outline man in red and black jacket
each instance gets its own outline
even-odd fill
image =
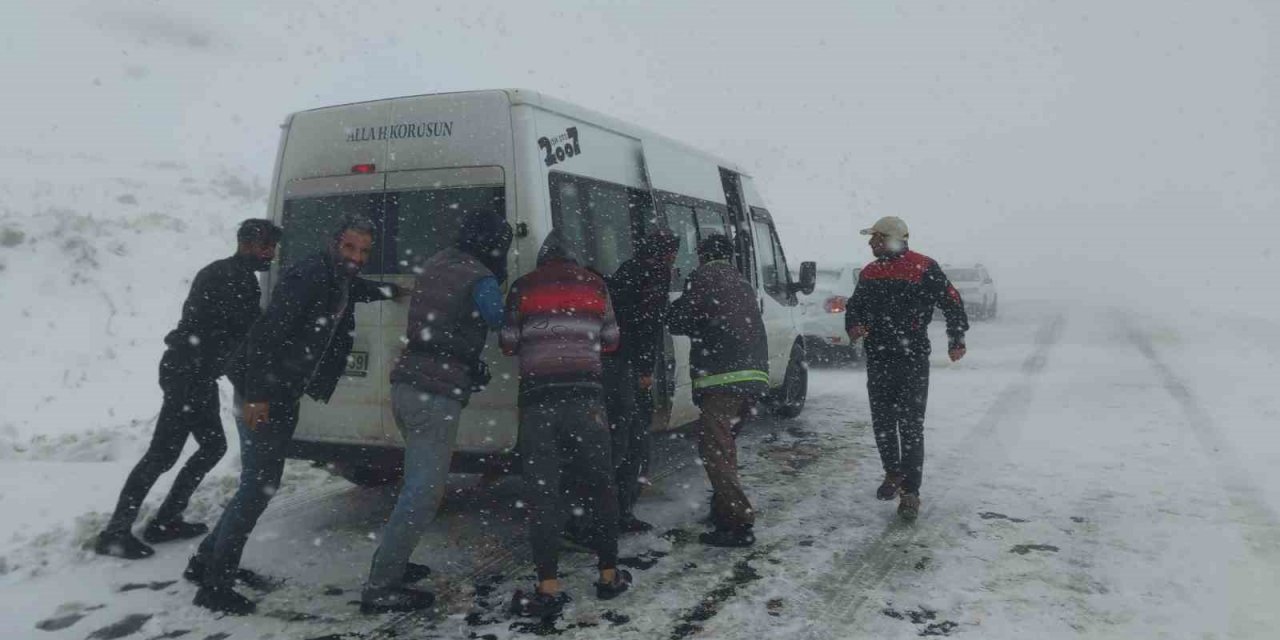
[[[870,236],[869,244],[876,258],[860,272],[859,280],[847,305],[845,327],[851,341],[864,340],[873,428],[886,476],[876,495],[880,500],[891,500],[900,494],[899,514],[910,521],[919,514],[924,449],[923,430],[928,393],[930,344],[927,329],[935,307],[940,308],[946,318],[949,358],[955,362],[965,355],[965,334],[969,327],[961,296],[934,260],[907,248],[908,228],[899,217],[884,217],[860,233]]]

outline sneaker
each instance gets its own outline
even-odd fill
[[[614,580],[610,583],[597,582],[595,585],[596,589],[597,598],[601,600],[611,600],[626,592],[630,587],[632,583],[632,575],[627,570],[616,570]]]
[[[629,513],[621,518],[619,524],[619,529],[620,533],[645,533],[653,530],[654,526],[647,522],[639,519]]]
[[[395,588],[383,590],[364,591],[360,608],[361,612],[365,615],[392,612],[405,612],[422,610],[431,607],[435,601],[435,596],[431,592],[406,588]]]
[[[508,611],[514,616],[544,619],[555,617],[561,614],[566,604],[572,600],[566,592],[562,591],[555,595],[551,595],[535,591],[531,593],[527,593],[517,590],[513,595]]]
[[[274,585],[274,580],[249,569],[238,568],[235,573],[236,580],[252,588],[262,590]],[[197,556],[192,556],[183,574],[184,579],[198,585],[203,585],[206,567],[204,561]]]
[[[406,566],[403,579],[403,582],[407,584],[418,582],[425,579],[431,575],[432,570],[426,565],[409,562]]]
[[[172,541],[194,538],[206,534],[210,528],[205,523],[189,523],[179,519],[169,522],[162,522],[152,521],[144,530],[142,538],[152,544],[159,544]]]
[[[717,529],[699,535],[699,541],[706,545],[720,547],[740,548],[753,546],[756,540],[750,527],[738,530]]]
[[[246,615],[256,611],[256,604],[247,598],[229,588],[218,588],[202,587],[198,591],[193,601],[194,605],[217,612],[233,615]]]
[[[902,484],[905,480],[905,475],[900,473],[886,473],[884,480],[877,490],[876,495],[877,499],[884,501],[888,501],[893,499],[898,496]]]
[[[902,493],[898,508],[898,513],[901,518],[907,521],[914,521],[918,516],[921,504],[918,494],[910,493]]]
[[[94,546],[94,551],[98,554],[132,560],[147,558],[152,556],[156,553],[153,548],[139,540],[130,531],[114,532],[103,531],[98,536]]]

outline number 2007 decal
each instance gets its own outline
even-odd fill
[[[554,138],[540,137],[537,142],[539,146],[546,154],[544,161],[546,166],[550,167],[582,153],[577,127],[569,127],[561,134]]]

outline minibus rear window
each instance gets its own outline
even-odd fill
[[[285,202],[283,220],[284,235],[280,247],[281,264],[286,268],[316,252],[326,250],[339,224],[346,216],[362,216],[374,222],[379,228],[374,240],[373,250],[369,262],[363,270],[367,273],[378,273],[381,267],[380,253],[381,223],[384,197],[382,193],[361,193],[290,199]]]
[[[394,213],[386,244],[388,254],[385,261],[386,273],[413,273],[413,269],[423,261],[456,242],[463,217],[471,213],[486,213],[505,219],[505,199],[504,188],[500,186],[487,186],[406,191],[387,193],[387,210]]]

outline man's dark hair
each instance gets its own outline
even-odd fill
[[[246,219],[240,225],[237,232],[237,242],[242,245],[268,246],[278,244],[284,231],[278,226],[266,219]]]
[[[368,235],[372,238],[377,239],[377,229],[375,223],[371,220],[362,216],[349,216],[344,218],[333,234],[332,241],[336,244],[346,231],[354,231]]]
[[[714,234],[709,236],[700,242],[697,248],[697,254],[704,262],[708,262],[720,260],[730,260],[733,256],[733,244],[724,234]]]

